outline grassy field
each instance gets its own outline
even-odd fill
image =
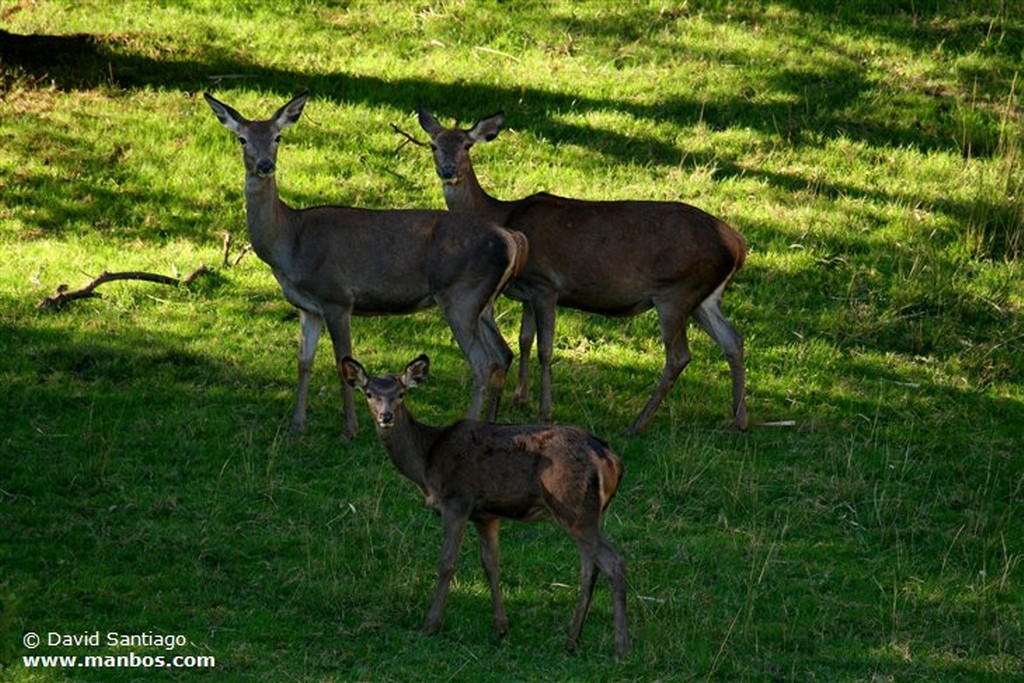
[[[1023,8],[1015,1],[571,3],[355,2],[3,2],[0,46],[0,680],[25,681],[210,679],[267,681],[532,680],[971,681],[1024,678],[1024,242]],[[577,595],[578,561],[570,539],[552,524],[504,525],[502,573],[512,634],[496,641],[475,541],[467,539],[440,636],[421,635],[440,545],[440,522],[386,459],[361,404],[359,437],[342,443],[338,379],[323,342],[305,436],[289,437],[298,318],[255,255],[224,264],[221,243],[232,234],[232,260],[245,242],[242,155],[200,97],[207,90],[251,117],[265,117],[304,87],[312,92],[302,120],[284,136],[278,172],[283,198],[294,206],[444,207],[428,151],[401,143],[390,123],[417,134],[416,105],[463,125],[503,108],[508,130],[474,154],[483,185],[504,199],[544,190],[578,197],[680,199],[723,217],[747,237],[749,260],[726,293],[723,310],[746,337],[751,430],[730,432],[728,366],[705,334],[692,334],[693,360],[645,435],[623,436],[660,372],[662,354],[654,314],[618,321],[562,311],[556,339],[555,416],[606,437],[626,462],[626,477],[603,528],[627,561],[632,655],[614,659],[610,601],[602,583],[577,655],[561,650]],[[469,372],[438,313],[355,320],[355,354],[370,371],[396,371],[422,351],[433,359],[431,382],[408,399],[419,418],[440,423],[460,417],[469,398]],[[115,282],[57,312],[35,306],[64,283],[76,289],[104,270],[187,274],[202,263],[212,270],[189,287]],[[31,667],[25,655],[214,656],[213,669]],[[184,646],[107,643],[110,633],[182,636]],[[497,314],[507,339],[515,340],[519,306],[503,299]],[[49,642],[50,634],[100,634],[101,644]],[[502,419],[526,422],[531,412],[507,407]]]

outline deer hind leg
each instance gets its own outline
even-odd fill
[[[322,328],[322,320],[319,315],[299,309],[300,321],[300,335],[298,347],[298,380],[295,406],[291,426],[292,432],[297,434],[304,431],[308,398],[308,393],[316,351]]]
[[[422,630],[429,634],[434,634],[440,631],[445,603],[451,581],[453,577],[464,534],[468,516],[465,512],[445,507],[442,511],[444,534],[441,554],[438,566],[438,580],[432,603]]]
[[[678,305],[656,304],[665,352],[665,363],[661,377],[645,406],[635,420],[629,431],[632,436],[645,429],[656,410],[673,386],[677,378],[690,361],[690,355],[686,332],[687,322],[683,307]]]
[[[589,610],[595,588],[598,569],[595,556],[595,550],[590,543],[577,539],[581,565],[581,588],[578,606],[570,627],[566,643],[566,650],[570,652],[576,651],[582,632],[583,626]]]
[[[529,404],[529,362],[537,327],[537,323],[534,309],[528,301],[523,301],[522,306],[522,313],[519,337],[519,357],[518,380],[514,395],[514,400],[517,405],[525,406]]]
[[[484,318],[493,314],[486,299],[463,292],[452,292],[439,296],[437,300],[443,315],[448,322],[457,343],[469,363],[473,377],[473,386],[470,404],[466,414],[468,418],[479,419],[483,410],[486,389],[492,377],[496,377],[495,381],[504,384],[504,374],[500,372],[501,365],[492,348],[498,342],[488,337],[490,331]],[[500,338],[496,325],[491,318],[494,333]],[[497,404],[492,400],[492,407],[496,413]]]
[[[355,436],[357,431],[357,420],[356,416],[353,389],[344,379],[341,362],[346,356],[351,356],[352,352],[351,327],[351,310],[341,307],[333,307],[325,311],[324,316],[332,342],[337,372],[341,381],[345,420],[345,429],[342,435],[342,439],[349,439]]]
[[[607,578],[612,595],[614,620],[616,654],[622,657],[629,649],[630,645],[626,617],[626,588],[625,563],[598,530],[595,523],[594,528],[576,532],[572,531],[578,547],[581,563],[581,589],[580,600],[568,636],[566,646],[569,651],[576,650],[593,597],[598,571]]]
[[[479,334],[493,361],[491,373],[489,377],[489,389],[490,397],[487,402],[487,419],[492,421],[496,419],[507,378],[508,369],[511,365],[513,358],[512,352],[494,321],[493,300],[479,317]]]
[[[730,324],[721,313],[720,307],[721,295],[726,283],[723,283],[716,291],[699,305],[694,314],[699,326],[711,336],[724,353],[730,368],[733,400],[733,428],[746,431],[748,424],[745,401],[745,376],[743,338]]]
[[[533,300],[532,305],[536,318],[538,342],[538,355],[541,367],[540,388],[540,403],[538,415],[541,422],[551,422],[552,416],[552,371],[553,345],[556,322],[556,314],[557,292],[544,293],[542,298]]]
[[[612,594],[616,654],[621,657],[628,652],[630,645],[626,614],[626,585],[625,564],[621,557],[602,536],[598,547],[597,564],[607,580]]]
[[[502,596],[499,581],[499,545],[498,541],[499,523],[498,519],[476,522],[476,526],[480,540],[480,547],[481,563],[489,584],[492,599],[493,625],[495,634],[499,637],[505,637],[508,632],[508,621],[504,609]]]

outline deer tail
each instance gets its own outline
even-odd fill
[[[514,256],[510,276],[514,277],[518,276],[525,268],[529,254],[529,243],[527,237],[521,232],[509,229],[507,231],[510,235],[515,245]]]
[[[591,462],[596,472],[601,506],[601,510],[604,510],[614,497],[622,478],[624,469],[621,458],[608,447],[607,443],[596,437],[590,436]]]

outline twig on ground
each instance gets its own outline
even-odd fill
[[[68,302],[78,299],[100,297],[95,291],[99,286],[108,282],[122,280],[137,280],[172,286],[189,285],[199,277],[212,271],[204,265],[200,266],[184,278],[178,278],[142,271],[114,272],[103,272],[82,288],[75,290],[68,290],[66,283],[58,286],[56,293],[46,297],[36,304],[38,309],[59,310]]]

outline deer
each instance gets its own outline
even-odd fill
[[[509,631],[499,581],[499,523],[503,519],[531,522],[550,517],[563,527],[576,543],[581,563],[581,593],[566,643],[567,651],[576,651],[595,588],[598,572],[607,579],[612,595],[616,656],[627,654],[630,644],[626,620],[626,564],[600,531],[601,516],[616,492],[624,472],[621,460],[603,441],[579,428],[563,426],[497,424],[466,419],[439,428],[416,421],[403,400],[407,391],[427,381],[430,357],[421,354],[396,375],[369,376],[363,366],[351,357],[343,359],[341,367],[346,382],[364,393],[379,437],[396,469],[420,489],[428,506],[440,513],[443,531],[437,586],[422,630],[435,635],[441,628],[444,606],[468,521],[472,521],[478,531],[482,567],[490,587],[495,635],[502,639]]]
[[[352,353],[351,316],[408,314],[437,304],[471,368],[474,380],[467,416],[479,417],[483,409],[485,388],[489,387],[488,416],[495,417],[512,355],[493,318],[493,300],[524,261],[529,246],[521,233],[511,232],[489,221],[439,210],[377,210],[339,206],[319,206],[295,210],[280,199],[276,179],[276,159],[282,132],[298,121],[309,95],[305,90],[280,107],[268,120],[250,120],[208,93],[203,95],[220,123],[240,140],[245,170],[246,227],[253,251],[270,267],[287,301],[299,311],[298,383],[291,429],[299,434],[305,427],[308,392],[316,349],[324,323],[330,336],[339,373],[341,360]],[[342,380],[345,426],[343,438],[352,438],[358,429],[352,390]]]
[[[732,388],[732,426],[740,431],[747,428],[743,339],[723,315],[720,306],[724,289],[746,259],[746,244],[742,235],[723,221],[695,207],[679,202],[626,200],[598,201],[567,198],[542,192],[512,201],[497,200],[480,186],[469,153],[474,144],[495,140],[506,119],[502,111],[476,122],[470,129],[446,128],[428,111],[420,106],[417,121],[430,138],[436,170],[449,210],[468,212],[526,234],[531,253],[525,268],[508,283],[504,295],[523,304],[519,341],[520,354],[518,382],[513,396],[518,403],[528,402],[529,358],[536,334],[541,368],[539,418],[546,423],[552,419],[551,370],[557,305],[606,316],[627,317],[655,308],[666,358],[659,381],[629,429],[631,436],[642,432],[690,359],[686,322],[691,315],[723,351],[730,369]]]

